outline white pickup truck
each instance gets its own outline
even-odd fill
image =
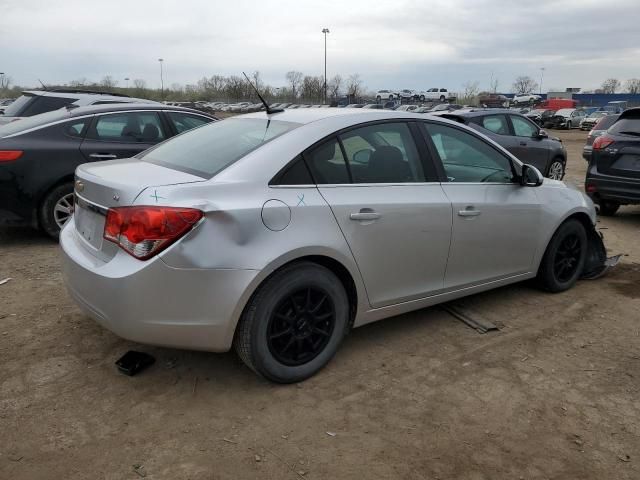
[[[442,102],[454,100],[458,97],[452,92],[450,92],[445,88],[430,88],[425,91],[416,92],[415,96],[418,100],[423,101],[438,101]]]

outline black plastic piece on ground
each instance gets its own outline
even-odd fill
[[[472,312],[467,308],[457,305],[458,306],[448,303],[440,306],[440,308],[478,332],[482,334],[486,333],[490,331],[498,330],[498,327],[491,322],[481,316],[476,312]]]
[[[115,363],[121,373],[130,376],[135,375],[154,363],[155,362],[155,358],[149,354],[143,352],[133,351],[128,351],[118,360]]]

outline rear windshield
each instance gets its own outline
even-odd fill
[[[20,113],[29,102],[36,97],[33,95],[22,95],[9,105],[4,111],[4,116],[21,116]]]
[[[636,136],[640,136],[640,111],[632,113],[627,113],[610,127],[608,131],[614,134],[626,134]]]
[[[608,115],[599,120],[593,128],[595,130],[607,130],[619,117],[619,115]]]
[[[60,110],[49,112],[36,116],[23,118],[4,125],[0,127],[0,138],[2,138],[26,130],[45,125],[51,122],[71,118],[71,115],[66,110]]]
[[[9,116],[29,117],[59,109],[76,101],[77,99],[65,97],[29,95],[23,95],[16,100],[10,107],[6,109],[4,115]]]
[[[184,172],[191,173],[204,178],[210,178],[247,154],[279,136],[294,129],[301,124],[296,123],[258,118],[232,118],[217,122],[186,132],[163,143],[152,149],[142,153],[137,157],[149,162]]]

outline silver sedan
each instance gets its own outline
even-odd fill
[[[119,336],[141,343],[220,352],[234,347],[247,366],[274,382],[296,382],[313,375],[330,361],[348,330],[377,320],[534,277],[544,289],[557,293],[572,287],[581,274],[596,241],[594,205],[585,195],[539,173],[478,132],[448,120],[406,112],[353,109],[301,109],[272,114],[254,113],[217,122],[177,136],[131,159],[83,164],[76,170],[74,216],[61,233],[64,276],[70,293],[86,313]]]

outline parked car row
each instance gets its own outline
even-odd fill
[[[403,89],[401,90],[378,90],[374,96],[377,102],[388,100],[414,100],[423,102],[428,101],[441,101],[439,102],[454,101],[457,97],[457,95],[445,88],[436,88],[434,87],[424,91],[420,90]]]
[[[53,238],[57,237],[61,228],[71,217],[73,204],[74,172],[77,166],[83,163],[131,157],[171,137],[216,120],[213,116],[196,110],[170,106],[157,103],[136,103],[100,104],[70,109],[64,108],[26,118],[0,127],[0,225],[30,225],[41,229]]]

